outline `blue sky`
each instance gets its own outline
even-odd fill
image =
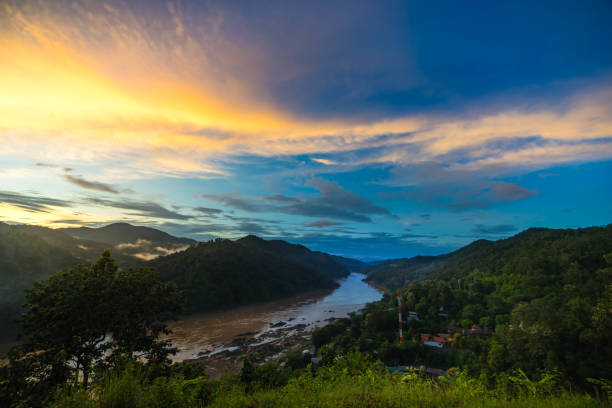
[[[391,2],[84,2],[0,1],[0,144],[0,221],[60,227],[97,226],[119,221],[156,227],[173,234],[203,240],[220,236],[234,238],[250,233],[304,244],[313,249],[369,260],[448,252],[479,238],[501,239],[529,227],[572,228],[608,224],[612,218],[610,173],[612,169],[612,8],[609,2]]]

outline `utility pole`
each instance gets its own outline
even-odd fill
[[[398,313],[399,311],[399,338],[400,344],[403,343],[402,320],[401,298],[401,291],[399,288],[397,291]]]

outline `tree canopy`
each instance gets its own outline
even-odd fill
[[[10,363],[8,367],[10,381],[3,383],[5,395],[19,389],[25,395],[44,395],[43,390],[73,379],[77,382],[80,377],[85,388],[93,368],[104,364],[118,355],[143,359],[151,363],[164,362],[174,350],[167,341],[158,339],[160,334],[170,333],[164,322],[175,317],[182,309],[183,296],[174,284],[160,281],[155,272],[149,269],[118,269],[107,249],[97,262],[91,265],[81,264],[54,275],[45,281],[37,282],[26,294],[25,311],[19,319],[24,335],[23,343],[9,352]]]

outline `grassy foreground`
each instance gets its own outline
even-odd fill
[[[464,373],[457,371],[452,375],[435,381],[413,374],[389,373],[380,362],[371,362],[358,353],[351,353],[327,366],[322,366],[315,370],[311,366],[298,370],[291,370],[272,362],[260,367],[250,366],[239,375],[228,376],[219,381],[209,381],[201,376],[189,379],[182,375],[166,376],[148,380],[146,372],[132,365],[118,373],[111,373],[88,390],[78,389],[61,391],[53,408],[185,407],[429,407],[610,407],[605,394],[600,397],[572,392],[555,383],[554,376],[545,377],[538,381],[532,381],[521,375],[496,378],[490,385],[491,379],[471,379]]]

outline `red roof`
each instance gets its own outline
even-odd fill
[[[433,335],[429,334],[422,334],[421,337],[421,341],[423,342],[432,340],[434,337]]]

